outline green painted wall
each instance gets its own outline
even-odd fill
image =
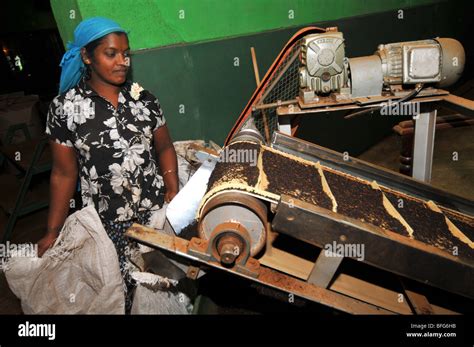
[[[302,25],[270,30],[271,20],[265,21],[266,30],[246,35],[237,35],[231,25],[217,33],[226,38],[212,41],[210,33],[216,34],[216,21],[222,27],[222,20],[206,21],[209,17],[201,5],[200,17],[203,24],[195,28],[198,32],[174,37],[180,40],[197,40],[196,42],[135,50],[132,57],[132,77],[159,98],[165,113],[173,140],[196,139],[213,140],[221,144],[255,89],[255,83],[249,47],[256,47],[260,75],[263,76],[285,43]],[[318,14],[309,24],[323,26],[338,26],[345,36],[347,56],[352,57],[373,54],[378,44],[408,40],[415,40],[441,36],[458,38],[466,47],[468,58],[473,55],[472,21],[470,15],[474,9],[474,1],[462,0],[458,1],[441,2],[408,8],[401,6],[404,10],[403,19],[398,19],[398,10],[391,10],[346,18],[324,21]],[[324,146],[356,155],[391,132],[391,126],[400,120],[384,117],[368,116],[350,121],[343,120],[343,115],[331,114],[304,120],[301,136]],[[297,13],[304,12],[303,4],[317,4],[317,8],[327,8],[317,13],[338,18],[348,12],[344,6],[329,5],[342,3],[354,7],[358,4],[360,12],[367,5],[365,11],[374,10],[375,1],[335,1],[292,1]],[[133,31],[130,35],[132,48],[136,48],[137,41],[132,41],[134,28],[142,24],[142,16],[150,16],[138,4],[133,7],[114,5],[107,12],[125,26],[119,17],[114,17],[117,12],[133,24],[127,26]],[[67,14],[70,7],[63,5],[69,2],[77,7],[77,11],[92,10],[93,6],[86,7],[82,6],[85,1],[63,1],[52,0],[53,10],[63,38],[71,34],[74,27],[71,23],[80,19],[67,19],[72,22],[65,25],[63,16],[58,16],[59,10]],[[164,8],[170,9],[176,3],[187,5],[186,16],[190,13],[191,3],[218,3],[213,1],[137,1],[133,3],[150,5],[145,8],[151,12],[152,4],[168,4]],[[244,13],[234,10],[232,16],[227,22],[237,25],[246,18]],[[150,35],[143,34],[141,40],[157,40],[152,30],[160,25],[149,24]],[[164,29],[160,43],[171,42],[172,35]],[[251,1],[239,1],[240,9],[250,7]],[[394,6],[394,1],[377,1],[384,6]],[[269,11],[259,8],[259,17],[264,18]],[[412,5],[420,1],[399,1],[403,5]],[[255,6],[269,2],[265,0],[254,0]],[[247,31],[257,30],[248,23]],[[89,15],[108,15],[103,11]],[[239,58],[239,66],[234,65],[235,57]],[[101,4],[112,2],[106,1],[95,1]],[[467,76],[471,67],[467,64]],[[284,3],[279,1],[271,1],[277,4]],[[180,32],[175,26],[174,33]],[[113,4],[123,4],[120,0]]]
[[[261,76],[265,73],[283,46],[298,28],[290,28],[216,41],[164,47],[136,52],[132,58],[133,79],[140,82],[158,96],[163,106],[174,139],[211,139],[221,144],[255,89],[255,83],[249,47],[255,47]],[[405,11],[405,19],[400,21],[392,11],[372,15],[362,16],[327,22],[315,23],[325,26],[337,25],[345,34],[347,56],[352,57],[372,54],[379,43],[385,43],[430,38],[438,36],[453,37],[457,38],[465,45],[468,56],[472,53],[472,22],[469,15],[474,9],[474,3],[465,1],[466,6],[457,6],[447,2],[412,8]],[[349,121],[343,119],[344,114],[331,114],[304,120],[301,136],[309,140],[334,149],[343,151],[347,150],[355,155],[390,133],[392,125],[400,121],[389,117],[366,116]],[[239,57],[239,66],[234,65],[234,57]],[[184,105],[184,113],[180,113],[180,105]],[[466,75],[470,74],[468,65]]]
[[[132,49],[137,50],[176,44],[212,40],[313,23],[391,10],[405,9],[417,5],[436,3],[440,0],[291,0],[163,0],[51,0],[53,11],[64,42],[72,40],[74,27],[83,19],[94,16],[103,16],[112,18],[131,31],[129,36]]]

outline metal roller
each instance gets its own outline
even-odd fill
[[[253,117],[249,117],[249,118],[244,124],[240,130],[234,137],[230,143],[234,143],[240,141],[247,141],[259,144],[264,143],[264,139],[262,135],[256,127],[255,124]]]
[[[207,201],[202,210],[198,229],[200,238],[207,240],[213,240],[214,243],[213,248],[215,252],[214,256],[224,264],[230,265],[240,257],[254,256],[262,249],[266,240],[267,208],[265,204],[259,200],[242,192],[231,191],[218,194]]]

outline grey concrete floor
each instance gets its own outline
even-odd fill
[[[435,150],[432,180],[433,185],[469,199],[474,200],[474,141],[474,127],[464,127],[438,131],[435,140]],[[382,141],[363,153],[359,158],[398,172],[398,162],[400,146],[398,135],[390,135]],[[45,209],[22,218],[18,221],[13,234],[11,242],[16,243],[35,242],[40,238],[46,229],[47,209]],[[0,314],[22,314],[20,302],[10,290],[3,274],[0,271]],[[6,213],[0,209],[0,237],[3,232],[7,219]],[[47,182],[40,190],[44,195],[47,190]],[[453,152],[458,152],[458,160],[453,160]],[[16,197],[10,196],[11,200]]]

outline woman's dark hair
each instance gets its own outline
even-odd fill
[[[86,52],[91,61],[94,61],[95,57],[94,54],[95,50],[102,42],[108,34],[88,43],[84,48],[86,49]],[[90,79],[90,69],[89,65],[86,65],[86,69],[85,73],[86,79]],[[109,34],[114,33],[120,35],[122,34],[127,35],[126,33],[122,32],[113,32]]]

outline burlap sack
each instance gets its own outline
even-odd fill
[[[120,272],[118,258],[113,243],[108,237],[98,215],[93,206],[89,206],[69,216],[56,242],[41,258],[33,257],[12,256],[4,267],[5,276],[12,291],[21,301],[22,308],[25,314],[124,314],[124,297],[123,280]]]

